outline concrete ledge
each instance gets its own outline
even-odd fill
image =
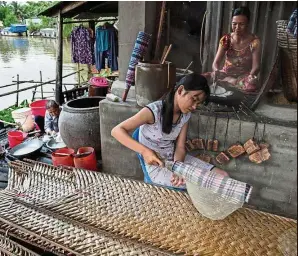
[[[116,95],[121,98],[125,90],[126,86],[124,81],[116,80],[117,81],[113,82],[111,89],[111,92],[115,95]],[[128,96],[127,94],[127,99],[135,99],[135,88],[136,87],[132,86],[129,91]]]
[[[234,159],[224,166],[218,166],[228,172],[231,177],[249,183],[254,187],[249,206],[261,210],[280,215],[297,219],[297,128],[286,127],[277,125],[266,124],[266,127],[264,140],[271,144],[270,151],[272,158],[260,165],[250,162],[247,155]],[[110,134],[113,127],[137,113],[141,108],[137,106],[135,101],[129,100],[124,103],[115,103],[104,100],[100,102],[100,117],[102,148],[102,155],[103,171],[112,174],[116,174],[137,179],[143,179],[143,175],[138,158],[134,152],[126,148],[116,141]],[[227,141],[227,146],[231,145],[239,140],[243,143],[248,139],[253,137],[255,122],[243,121],[242,124],[241,140],[239,137],[239,121],[234,119],[230,119]],[[208,117],[202,114],[200,116],[200,125],[198,130],[199,111],[195,111],[191,117],[188,135],[189,138],[194,138],[199,136],[205,138],[206,134],[206,125]],[[216,137],[220,142],[220,150],[223,150],[224,138],[227,118],[218,118],[217,122]],[[210,117],[208,122],[207,137],[211,139],[213,135],[214,117]],[[262,140],[263,127],[261,124],[256,137]],[[191,154],[196,155],[203,152],[197,151]]]
[[[266,103],[263,103],[259,105],[255,112],[260,115],[263,116],[273,119],[282,121],[291,122],[297,122],[297,108],[289,107],[280,107],[275,105],[271,105]]]
[[[102,155],[102,159],[103,171],[107,173],[121,175],[127,177],[138,179],[143,179],[143,173],[138,159],[136,153],[129,149],[123,146],[111,136],[111,130],[118,124],[132,116],[138,112],[140,108],[136,104],[136,102],[132,100],[128,100],[124,103],[117,103],[111,102],[107,100],[102,100],[100,103],[100,125],[101,133]]]

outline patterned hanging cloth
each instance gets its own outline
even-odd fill
[[[71,41],[72,61],[73,63],[77,63],[93,65],[94,63],[94,48],[93,39],[91,34],[89,30],[81,25],[78,27],[76,27],[72,30],[71,35]]]
[[[288,23],[287,30],[287,32],[291,34],[296,38],[297,38],[297,7],[291,15]]]
[[[128,70],[126,76],[126,88],[128,91],[130,87],[135,85],[135,67],[138,63],[138,62],[142,60],[145,55],[147,51],[148,47],[151,37],[151,35],[147,33],[141,31],[138,35],[136,40],[130,60]]]

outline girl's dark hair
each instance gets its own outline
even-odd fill
[[[59,106],[56,102],[57,101],[52,100],[48,100],[46,104],[46,109],[55,108],[55,109],[60,107]]]
[[[205,77],[201,75],[195,74],[191,74],[182,78],[171,90],[166,96],[163,101],[162,110],[161,109],[162,125],[162,131],[167,134],[171,133],[173,123],[174,105],[174,97],[175,93],[180,86],[183,85],[185,90],[188,91],[196,91],[201,90],[205,92],[206,96],[206,98],[204,104],[207,105],[209,101],[210,93],[210,89],[208,85],[208,83]]]
[[[233,12],[232,17],[242,15],[247,17],[248,21],[250,20],[250,11],[248,7],[244,6],[237,8],[233,10]]]

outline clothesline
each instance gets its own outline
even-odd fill
[[[66,21],[62,23],[64,24],[79,23],[90,22],[94,21],[95,22],[102,22],[113,21],[117,21],[118,19],[116,18],[114,19],[107,19],[103,20],[93,19],[84,20],[70,21]]]

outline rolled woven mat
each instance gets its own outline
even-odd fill
[[[40,205],[37,196],[34,204],[28,199],[32,194],[23,191],[24,196],[20,197],[10,190],[2,191],[0,195],[20,200],[12,204],[8,202],[0,206],[1,217],[0,221],[26,228],[25,233],[29,231],[34,232],[35,236],[43,231],[43,239],[47,239],[53,243],[65,244],[68,250],[79,250],[69,240],[69,236],[74,237],[79,233],[78,239],[78,245],[87,250],[82,243],[79,237],[89,235],[77,230],[84,226],[92,235],[92,242],[94,238],[92,229],[97,231],[96,236],[102,229],[112,236],[128,238],[131,242],[136,242],[160,248],[161,250],[186,255],[214,255],[218,256],[229,255],[296,255],[297,251],[292,245],[297,243],[297,222],[294,220],[254,210],[242,208],[220,221],[213,221],[203,217],[194,207],[186,193],[146,184],[142,182],[105,174],[72,169],[74,177],[74,185],[79,189],[75,192],[71,192],[67,197],[57,198],[55,203],[50,195],[50,203],[46,205],[46,195],[41,199],[44,204]],[[23,171],[22,176],[29,169],[40,170],[44,164],[30,162],[18,167],[12,166],[11,169],[17,169],[16,176]],[[41,170],[38,175],[46,182],[40,182],[36,189],[43,191],[48,186],[44,175]],[[51,166],[52,172],[48,171],[47,175],[58,177],[60,171]],[[19,218],[12,214],[19,209],[21,214]],[[19,189],[10,181],[12,188],[17,191]],[[61,218],[66,219],[61,224]],[[42,217],[36,214],[43,213]],[[32,230],[36,226],[36,232]],[[75,230],[74,233],[67,230]],[[2,198],[1,203],[6,201]],[[21,183],[16,183],[18,187]],[[50,234],[60,234],[55,236]]]
[[[138,62],[142,60],[146,53],[148,48],[151,37],[151,35],[147,33],[140,31],[135,42],[128,68],[128,70],[126,76],[126,88],[128,91],[130,87],[135,85],[135,67],[138,63]]]
[[[17,256],[40,256],[40,254],[38,254],[17,243],[8,238],[7,236],[3,235],[0,234],[0,256],[12,256],[10,255]]]
[[[232,179],[232,178],[208,171],[204,171],[192,165],[185,164],[181,162],[165,161],[166,168],[178,175],[183,177],[186,181],[186,185],[187,191],[196,209],[204,216],[213,220],[218,220],[223,219],[236,210],[242,207],[244,203],[248,201],[253,187],[246,183]]]

